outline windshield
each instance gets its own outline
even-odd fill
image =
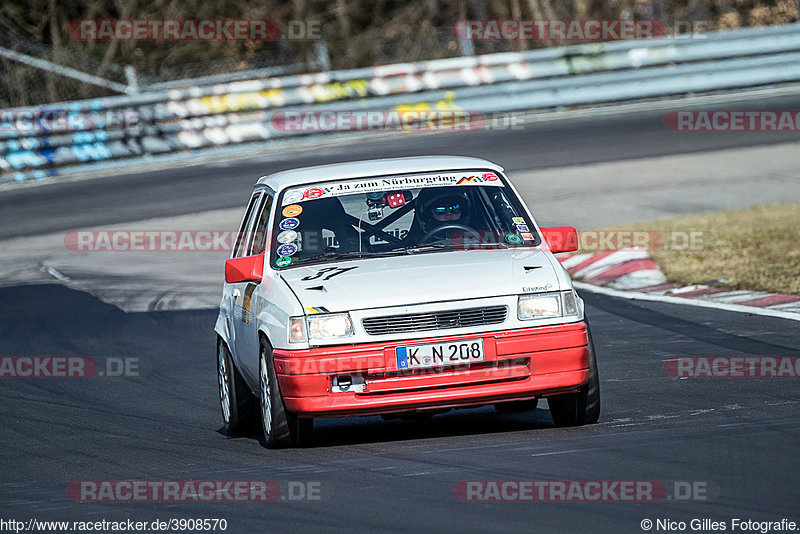
[[[278,268],[315,263],[350,257],[378,257],[394,255],[488,248],[500,248],[537,246],[540,240],[532,224],[502,176],[486,170],[476,170],[431,174],[394,176],[322,182],[289,188],[280,196],[273,230],[271,263]]]

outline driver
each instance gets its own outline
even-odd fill
[[[454,224],[469,226],[470,212],[470,202],[465,191],[459,191],[449,188],[430,188],[422,189],[418,195],[415,207],[415,212],[418,229],[416,239],[420,239],[427,233],[439,227]],[[440,231],[436,236],[437,240],[447,238],[454,232],[464,230],[454,229]]]

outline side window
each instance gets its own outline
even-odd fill
[[[254,193],[251,198],[245,213],[242,224],[236,237],[236,242],[234,249],[233,258],[242,257],[247,248],[249,240],[248,229],[251,228],[253,218],[255,214],[258,201],[261,197],[261,193]]]
[[[264,199],[261,204],[260,214],[259,214],[252,238],[250,249],[247,255],[256,255],[264,252],[266,245],[267,226],[270,216],[271,210],[273,203],[273,197],[268,192],[264,194]]]

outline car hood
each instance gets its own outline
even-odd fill
[[[533,248],[519,249],[452,251],[332,262],[290,269],[281,272],[282,277],[294,291],[304,308],[320,312],[334,312],[408,305],[435,302],[553,291],[561,289],[558,275],[545,252]]]

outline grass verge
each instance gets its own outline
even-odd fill
[[[733,288],[795,294],[800,295],[800,203],[783,203],[758,206],[749,209],[683,217],[633,225],[626,225],[626,229],[637,229],[661,232],[666,246],[650,253],[669,281],[684,284],[698,284],[721,279],[727,281],[721,286]],[[670,245],[670,236],[684,236],[693,232],[701,232],[694,235],[695,246],[678,247]]]

